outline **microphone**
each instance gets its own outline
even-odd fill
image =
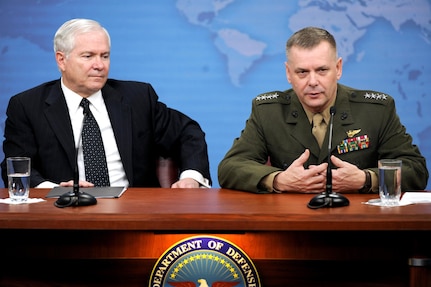
[[[326,187],[325,192],[321,193],[322,194],[317,195],[311,199],[307,206],[312,209],[316,209],[324,207],[340,207],[349,205],[349,200],[344,196],[340,194],[333,192],[332,187],[332,167],[331,156],[332,146],[333,124],[333,119],[336,112],[336,109],[333,105],[330,109],[329,137],[328,146],[328,157],[327,161],[328,163],[326,175]]]
[[[86,206],[93,205],[97,204],[97,200],[94,196],[84,192],[80,191],[79,184],[79,173],[78,160],[79,144],[82,138],[82,132],[85,119],[86,115],[84,112],[84,117],[82,122],[80,131],[79,136],[75,150],[75,164],[73,182],[73,187],[72,191],[70,191],[61,195],[54,204],[57,207],[61,208],[73,206]]]

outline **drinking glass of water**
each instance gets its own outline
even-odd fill
[[[7,166],[8,186],[9,196],[11,201],[15,201],[24,202],[28,200],[29,194],[30,182],[31,160],[29,157],[8,157],[7,160]]]
[[[401,194],[401,174],[402,160],[398,159],[382,159],[378,161],[379,177],[379,193],[382,204],[389,206],[399,205],[399,202]]]

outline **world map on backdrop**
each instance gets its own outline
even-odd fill
[[[359,89],[373,89],[389,94],[395,98],[399,116],[430,165],[431,159],[431,97],[428,86],[431,80],[431,0],[304,0],[300,1],[280,0],[193,0],[149,1],[134,0],[124,1],[43,0],[35,1],[13,0],[0,0],[0,128],[3,133],[6,107],[10,97],[21,91],[59,77],[53,54],[52,38],[59,25],[72,18],[91,18],[100,22],[110,32],[112,43],[110,77],[125,80],[137,80],[151,83],[162,101],[171,107],[182,111],[198,121],[206,133],[214,187],[218,187],[217,176],[218,164],[244,126],[250,112],[252,98],[267,91],[288,89],[284,68],[285,54],[284,47],[286,39],[295,31],[306,26],[318,26],[329,30],[336,38],[340,55],[344,61],[343,75],[340,82]]]

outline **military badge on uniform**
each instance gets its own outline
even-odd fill
[[[256,97],[256,101],[259,101],[273,99],[277,99],[279,96],[280,95],[276,92],[272,93],[267,93]]]
[[[367,92],[364,94],[364,98],[366,99],[383,100],[387,100],[388,96],[386,94],[371,92]]]
[[[351,138],[357,134],[361,131],[361,129],[358,129],[354,130],[350,130],[346,132],[348,137]]]
[[[337,144],[337,149],[339,154],[343,154],[349,152],[365,149],[369,148],[369,140],[368,135],[363,135],[359,136],[345,139],[338,145]]]

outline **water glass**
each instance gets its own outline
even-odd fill
[[[379,193],[381,201],[383,205],[391,206],[398,205],[400,200],[401,192],[401,174],[402,160],[398,159],[382,159],[378,161],[379,177]]]
[[[11,201],[16,201],[23,202],[27,201],[29,196],[30,182],[31,159],[27,157],[10,157],[6,159],[7,163],[8,189]]]

